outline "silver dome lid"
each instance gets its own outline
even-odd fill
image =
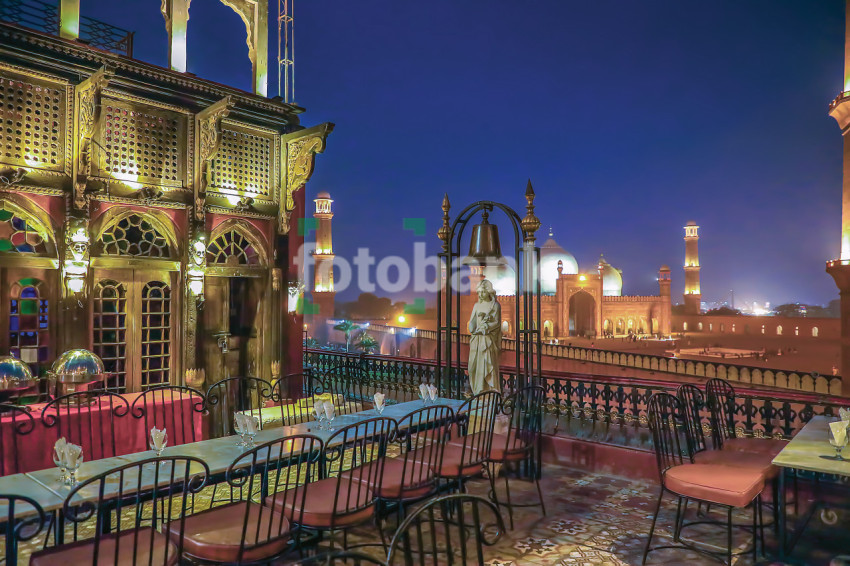
[[[65,352],[55,361],[50,372],[55,375],[63,382],[84,382],[96,377],[101,376],[105,373],[103,362],[96,354],[84,349],[73,349]]]
[[[34,378],[28,365],[13,356],[8,355],[6,356],[0,356],[0,381],[9,384],[19,382],[23,384],[33,383]]]

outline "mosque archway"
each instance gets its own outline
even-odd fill
[[[595,321],[595,302],[592,296],[588,293],[584,291],[580,291],[569,298],[569,327],[571,336],[594,336],[596,332]]]
[[[617,320],[617,324],[615,330],[615,334],[618,335],[624,334],[625,330],[625,323],[623,319],[622,318],[618,318]]]
[[[553,322],[550,320],[545,320],[543,326],[543,339],[550,339],[554,336],[553,326]]]

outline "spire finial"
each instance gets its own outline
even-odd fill
[[[449,218],[450,202],[447,193],[445,193],[442,203],[443,217],[443,223],[441,227],[438,231],[438,238],[443,241],[443,248],[445,252],[448,252],[450,235],[451,230]]]
[[[549,237],[552,238],[554,234],[553,233],[553,228],[550,224],[549,231]]]
[[[534,215],[534,202],[535,194],[530,179],[528,179],[525,195],[527,202],[527,213],[521,222],[521,226],[525,235],[525,242],[535,242],[535,232],[540,228],[540,220]]]

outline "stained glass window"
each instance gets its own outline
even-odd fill
[[[117,222],[104,231],[101,238],[103,255],[128,256],[137,256],[157,258],[170,258],[170,250],[166,238],[147,220],[138,214],[130,214]]]
[[[45,291],[42,281],[34,278],[25,278],[18,281],[12,288],[10,303],[9,331],[10,341],[10,353],[29,365],[34,375],[39,375],[42,369],[46,369],[49,355],[48,347],[49,337],[48,299],[43,296]]]
[[[213,265],[236,266],[241,265],[257,265],[261,262],[258,252],[254,246],[242,233],[235,229],[232,229],[224,233],[210,243],[207,249],[207,265]]]
[[[46,254],[47,250],[45,242],[41,234],[22,217],[6,207],[4,203],[0,202],[0,253]]]

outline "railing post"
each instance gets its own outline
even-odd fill
[[[60,0],[59,7],[59,34],[62,38],[75,40],[79,38],[80,26],[80,0]]]

